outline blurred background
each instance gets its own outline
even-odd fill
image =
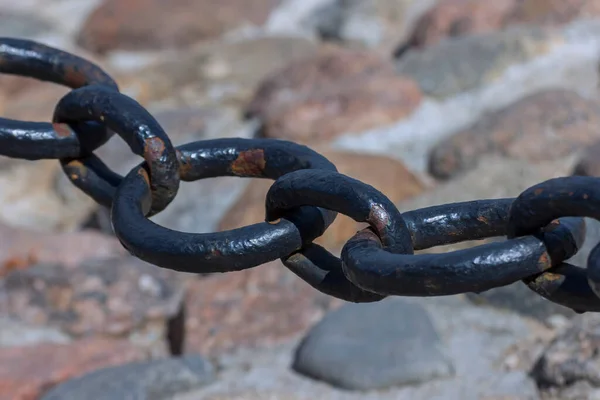
[[[122,92],[136,99],[155,116],[175,144],[220,137],[265,137],[291,140],[312,147],[335,163],[339,171],[372,185],[390,198],[401,211],[451,202],[516,196],[534,184],[557,176],[600,174],[600,101],[598,94],[600,42],[600,0],[0,0],[0,36],[32,39],[92,60],[116,79]],[[484,293],[436,298],[389,298],[373,304],[351,304],[320,294],[276,261],[244,272],[197,276],[160,269],[129,256],[113,235],[106,212],[68,182],[56,160],[28,161],[2,157],[0,167],[0,400],[74,399],[285,400],[332,399],[475,399],[479,400],[600,399],[600,318],[592,314],[577,315],[536,295],[520,282]],[[264,198],[271,181],[229,177],[183,183],[175,202],[152,220],[171,229],[201,233],[236,228],[264,220]],[[50,121],[56,102],[69,90],[62,86],[3,74],[0,78],[0,116],[31,121]],[[116,135],[96,153],[119,173],[125,174],[140,161]],[[344,242],[363,226],[342,215],[317,242],[338,255]],[[589,219],[586,245],[572,261],[583,266],[591,246],[600,240],[598,223]],[[421,251],[438,253],[479,245],[486,240]],[[169,356],[172,349],[183,350],[183,357]]]

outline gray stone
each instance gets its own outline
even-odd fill
[[[588,313],[575,318],[572,326],[557,336],[545,350],[532,369],[531,375],[537,382],[539,387],[553,387],[564,388],[580,381],[585,382],[596,388],[600,387],[600,355],[597,350],[600,345],[600,316],[596,313]]]
[[[563,42],[561,35],[554,35],[538,28],[514,28],[503,31],[481,34],[449,39],[423,50],[412,50],[397,61],[397,67],[399,72],[412,77],[419,83],[424,93],[437,98],[444,98],[456,95],[462,92],[474,89],[498,79],[508,67],[524,63],[549,52]]]
[[[10,347],[25,346],[43,343],[51,343],[64,344],[69,343],[70,338],[58,329],[51,327],[47,327],[35,326],[31,324],[27,324],[14,318],[0,317],[0,347]]]
[[[342,388],[357,390],[379,389],[395,386],[414,384],[439,378],[449,377],[454,373],[452,363],[442,351],[439,337],[425,309],[417,304],[409,303],[401,299],[387,299],[377,303],[346,305],[327,316],[311,330],[298,348],[292,369],[300,373]]]
[[[285,343],[281,345],[249,349],[231,354],[224,354],[217,359],[221,369],[219,380],[212,385],[175,397],[174,400],[261,400],[265,399],[296,400],[442,400],[539,400],[536,384],[527,374],[548,339],[540,340],[541,336],[549,336],[548,328],[531,320],[526,320],[517,314],[474,306],[459,295],[439,298],[412,298],[403,300],[419,304],[425,307],[435,324],[455,367],[456,373],[453,377],[444,379],[433,379],[420,384],[390,388],[386,390],[351,391],[309,378],[295,372],[289,367],[292,363],[297,342]],[[386,319],[391,322],[395,316],[391,316]],[[378,344],[370,344],[374,349]]]
[[[549,301],[534,292],[521,282],[518,282],[511,285],[493,289],[478,294],[472,293],[465,294],[467,298],[476,304],[485,305],[516,312],[525,316],[535,318],[543,322],[548,322],[550,318],[556,315],[561,315],[568,318],[578,315],[572,310]]]
[[[64,383],[54,388],[43,396],[41,400],[78,400],[85,399],[106,400],[122,399],[135,400],[162,400],[172,399],[175,395],[201,387],[214,381],[215,373],[211,364],[200,356],[192,355],[177,359],[173,358],[147,362],[131,363],[116,367],[102,369]]]
[[[52,25],[48,22],[39,18],[33,14],[2,10],[0,8],[0,36],[6,36],[24,38],[30,39],[47,32],[52,29]]]

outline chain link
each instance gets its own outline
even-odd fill
[[[585,217],[600,219],[600,178],[574,176],[552,179],[525,190],[518,198],[489,199],[443,205],[402,212],[382,193],[371,186],[339,173],[330,161],[308,147],[283,140],[230,138],[200,141],[174,147],[164,129],[137,101],[121,93],[115,81],[98,66],[74,55],[32,41],[0,37],[0,72],[66,85],[73,89],[57,102],[52,123],[0,119],[0,155],[30,160],[57,159],[72,183],[101,205],[111,209],[111,222],[117,238],[131,254],[155,266],[187,273],[208,273],[237,271],[255,267],[279,259],[295,274],[320,292],[351,302],[374,302],[389,296],[442,296],[487,290],[521,281],[544,298],[579,312],[600,311],[600,244],[591,251],[586,268],[565,263],[581,249],[585,235]],[[249,177],[275,180],[267,194],[265,222],[228,231],[204,234],[178,232],[159,226],[147,218],[163,211],[177,195],[180,183],[221,176]],[[143,161],[122,178],[92,153],[117,133]],[[339,213],[370,225],[347,240],[339,258],[314,242],[333,222]],[[506,235],[507,240],[442,254],[414,254],[415,250]]]

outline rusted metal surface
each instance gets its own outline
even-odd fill
[[[128,174],[117,191],[113,202],[112,213],[113,227],[118,238],[132,254],[155,265],[184,272],[205,273],[235,271],[254,267],[290,254],[321,235],[338,214],[312,206],[303,207],[288,214],[275,223],[264,222],[233,230],[207,234],[198,234],[175,232],[155,224],[146,218],[149,210],[151,192],[148,176],[141,164]],[[218,139],[187,144],[178,148],[183,180],[188,181],[221,176],[233,176],[275,179],[289,172],[304,168],[322,168],[335,171],[335,166],[322,156],[306,147],[285,141],[262,139]]]
[[[72,87],[72,91],[57,101],[53,122],[24,122],[0,119],[0,154],[31,160],[46,158],[59,160],[70,181],[102,205],[111,208],[111,222],[117,238],[131,254],[161,268],[196,274],[236,271],[256,267],[278,259],[296,275],[320,292],[351,302],[376,302],[388,296],[437,296],[483,291],[522,280],[530,289],[549,300],[580,312],[600,311],[600,245],[591,252],[587,266],[578,267],[565,263],[581,248],[585,234],[584,217],[600,218],[600,178],[573,177],[548,180],[525,191],[516,198],[490,199],[441,205],[415,210],[400,210],[383,194],[371,186],[341,174],[329,160],[307,147],[284,140],[231,138],[201,141],[174,147],[164,129],[138,102],[120,93],[113,79],[97,66],[65,52],[25,40],[0,38],[0,72],[27,76]],[[164,210],[176,197],[181,181],[187,182],[223,176],[232,176],[275,180],[266,197],[264,222],[229,231],[200,234],[177,232],[154,224],[147,218]],[[116,132],[143,161],[122,178],[92,153]],[[332,224],[339,212],[370,226],[349,238],[339,258],[312,242]],[[418,250],[465,241],[504,236],[508,239],[446,254],[414,254]],[[185,336],[184,309],[168,334],[174,338]],[[183,350],[175,345],[170,351],[179,355]]]

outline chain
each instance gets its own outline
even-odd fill
[[[23,39],[0,38],[0,72],[64,85],[73,89],[56,104],[52,122],[25,122],[0,118],[0,155],[30,160],[57,159],[72,183],[102,206],[110,208],[112,227],[117,238],[132,255],[159,267],[192,274],[238,271],[251,268],[279,259],[296,275],[321,292],[351,302],[376,302],[388,296],[444,296],[470,292],[477,293],[520,281],[546,299],[581,313],[600,311],[600,244],[592,250],[585,269],[565,262],[579,251],[585,238],[585,217],[600,219],[600,178],[575,176],[552,179],[529,188],[515,198],[490,199],[435,206],[401,213],[383,193],[364,183],[339,173],[334,165],[322,155],[305,146],[284,140],[231,138],[199,141],[175,147],[156,119],[135,100],[121,93],[115,81],[97,65],[64,51]],[[275,180],[266,196],[266,222],[227,231],[205,234],[182,233],[161,227],[147,218],[163,211],[177,195],[180,183],[225,175]],[[93,153],[116,133],[144,160],[123,177],[115,173]],[[370,225],[347,240],[339,258],[313,242],[330,226],[339,213]],[[506,235],[506,240],[442,254],[414,254],[415,250]]]

